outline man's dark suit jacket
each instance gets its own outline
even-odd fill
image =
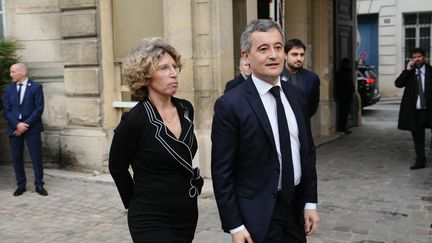
[[[224,93],[225,93],[234,88],[240,84],[245,81],[245,80],[242,74],[239,74],[236,78],[227,82],[225,88]]]
[[[303,87],[299,87],[303,91],[306,98],[308,110],[309,110],[309,116],[312,117],[316,112],[319,104],[320,98],[320,80],[318,75],[313,72],[307,70],[302,68],[298,71],[301,76],[303,79]],[[283,71],[281,75],[282,80],[287,81],[288,81],[288,70],[284,67]]]
[[[28,81],[23,100],[21,105],[19,104],[17,88],[16,82],[10,84],[6,87],[3,99],[3,109],[4,115],[7,121],[7,135],[12,136],[15,130],[18,123],[21,122],[27,123],[30,127],[26,133],[27,134],[39,133],[43,131],[42,119],[41,118],[44,108],[44,100],[42,86],[39,84],[30,80]],[[20,121],[19,119],[19,114],[23,115]]]
[[[415,131],[416,104],[418,95],[417,77],[415,73],[415,69],[410,70],[404,70],[400,75],[395,81],[395,86],[399,88],[405,87],[402,98],[400,107],[398,124],[398,128],[402,130],[406,130]],[[429,114],[432,114],[432,68],[429,64],[425,64],[425,91],[424,91],[426,102],[427,110]]]
[[[213,185],[223,230],[227,232],[243,224],[251,235],[253,240],[258,243],[263,241],[267,231],[275,204],[278,187],[278,177],[279,163],[271,126],[259,94],[251,78],[244,82],[218,99],[215,104],[215,111],[212,128],[212,158],[211,162]],[[309,118],[304,113],[304,101],[299,89],[285,82],[280,82],[294,112],[298,124],[299,134],[302,178],[301,176],[300,191],[301,210],[303,210],[305,202],[317,203],[317,179],[315,165],[316,159],[315,150],[311,134]]]

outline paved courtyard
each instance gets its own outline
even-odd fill
[[[428,168],[414,171],[407,169],[413,161],[413,148],[410,133],[396,130],[398,101],[389,99],[363,110],[363,126],[352,128],[353,133],[317,148],[319,185],[319,203],[318,208],[321,219],[321,226],[317,234],[309,238],[307,242],[316,243],[368,242],[373,243],[432,243],[432,154],[429,158]],[[42,197],[35,193],[32,184],[32,169],[27,170],[28,181],[27,190],[22,196],[13,197],[12,193],[16,188],[11,164],[2,164],[0,168],[0,242],[10,243],[17,242],[131,242],[127,226],[126,215],[116,189],[109,175],[96,175],[50,169],[46,169],[45,180],[49,196]],[[221,231],[215,200],[211,191],[210,181],[207,180],[206,192],[199,200],[200,217],[194,243],[230,242],[230,236]]]

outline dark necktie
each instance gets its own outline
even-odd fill
[[[277,107],[277,111],[278,125],[279,135],[280,151],[282,159],[282,197],[289,202],[293,196],[294,188],[294,173],[293,168],[291,148],[290,141],[290,134],[285,111],[281,100],[280,93],[280,86],[275,86],[270,89],[270,91],[275,98]]]
[[[23,84],[21,83],[18,84],[19,86],[17,93],[18,91],[18,101],[20,105],[21,103],[21,89]]]
[[[424,93],[422,82],[421,70],[419,69],[417,69],[417,74],[418,90],[419,95],[420,99],[420,107],[423,109],[427,108],[426,107],[426,102],[425,98]]]

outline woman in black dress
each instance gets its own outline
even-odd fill
[[[203,182],[198,169],[192,167],[192,161],[197,149],[197,141],[194,134],[193,119],[194,111],[191,103],[186,100],[173,97],[177,90],[178,84],[178,77],[181,67],[180,56],[175,49],[162,39],[158,38],[144,39],[138,46],[133,49],[123,66],[123,73],[129,84],[135,96],[141,98],[138,104],[122,116],[120,123],[115,130],[109,157],[109,169],[118,189],[125,208],[128,208],[128,223],[133,242],[191,242],[194,236],[198,217],[197,198],[200,193]],[[133,172],[133,179],[129,171],[130,165]]]

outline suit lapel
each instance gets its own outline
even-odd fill
[[[430,95],[431,89],[430,91],[431,86],[430,88],[431,83],[430,82],[431,68],[426,63],[425,66],[425,74],[424,76],[425,80],[424,85],[425,83],[425,88],[424,92],[426,101],[429,99],[427,98],[431,98]]]
[[[273,135],[271,125],[264,107],[258,92],[251,78],[250,77],[244,82],[246,82],[247,90],[247,95],[246,97],[251,107],[260,123],[268,137],[272,145],[275,147],[275,144]]]
[[[11,95],[14,102],[19,105],[20,104],[18,94],[17,82],[15,82],[12,84],[11,91]]]
[[[265,109],[258,92],[250,77],[246,82],[246,87],[247,93],[246,97],[249,103],[257,118],[264,130],[268,137],[271,144],[275,147],[275,143],[270,123]],[[289,87],[293,86],[285,82],[281,82],[282,88],[287,98],[294,113],[297,123],[299,135],[300,149],[300,153],[303,154],[304,150],[307,146],[307,139],[306,135],[307,133],[306,126],[302,109],[301,105],[298,101],[298,94],[294,90]]]
[[[194,152],[195,151],[191,151],[194,133],[193,132],[193,127],[192,120],[191,122],[188,116],[187,121],[182,121],[185,117],[180,115],[179,118],[182,124],[182,136],[186,136],[188,136],[183,138],[184,140],[177,139],[168,129],[164,124],[162,119],[156,108],[151,103],[148,98],[143,102],[143,104],[149,119],[150,124],[154,126],[155,130],[155,134],[154,135],[156,139],[174,160],[181,167],[183,172],[194,175],[192,163]],[[184,135],[184,129],[187,129],[186,135]],[[187,126],[183,125],[187,123]],[[184,111],[181,112],[184,114]]]
[[[307,81],[307,74],[305,69],[301,68],[299,71],[299,73],[302,79],[302,81],[301,79],[303,87],[303,91],[306,95],[306,91],[309,90],[308,84],[309,85],[313,85],[308,82]]]

